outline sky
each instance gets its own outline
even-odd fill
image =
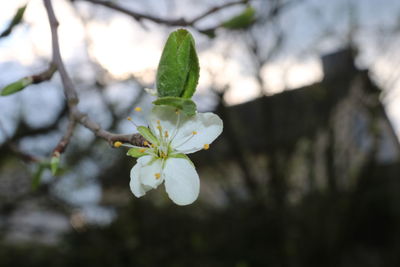
[[[147,30],[129,17],[86,3],[78,3],[79,11],[85,18],[95,18],[84,24],[73,8],[63,0],[55,1],[57,14],[61,20],[60,35],[63,57],[68,65],[79,65],[83,69],[80,73],[82,79],[91,79],[95,74],[86,63],[88,57],[94,58],[117,79],[128,78],[132,73],[142,75],[146,82],[152,83],[167,31],[163,28],[150,22],[146,24]],[[349,2],[356,7],[358,19],[363,28],[368,30],[395,23],[397,18],[396,13],[400,8],[398,1],[390,0],[358,0],[349,1],[341,0],[324,2],[321,9],[321,1],[309,0],[297,7],[289,10],[280,23],[289,33],[286,51],[283,56],[266,65],[263,70],[263,74],[266,78],[268,93],[276,93],[288,88],[296,88],[321,79],[322,73],[318,55],[331,52],[344,44],[333,32],[341,33],[347,30]],[[43,68],[46,62],[38,61],[38,56],[47,61],[51,56],[50,39],[45,11],[40,0],[30,0],[25,17],[28,26],[19,27],[9,39],[0,41],[0,62],[6,63],[16,61],[23,66],[14,67],[29,74],[29,70]],[[224,73],[217,78],[217,83],[221,84],[230,83],[231,88],[226,97],[227,103],[234,104],[249,100],[259,95],[255,79],[247,74],[241,55],[243,48],[240,44],[229,48],[233,57],[227,58],[224,54],[227,48],[226,40],[222,38],[215,41],[212,47],[200,53],[200,61],[202,69],[199,87],[200,91],[207,88],[215,79],[209,73]],[[366,40],[362,46],[363,52],[359,59],[361,67],[372,67],[377,76],[386,76],[393,71],[392,62],[378,54],[371,40]],[[198,9],[189,8],[198,5],[193,1],[175,1],[175,13],[168,13],[169,16],[193,16],[199,13]],[[26,2],[21,0],[15,1],[3,1],[0,13],[0,27],[5,26],[16,8]],[[150,8],[161,16],[166,16],[165,7],[157,6],[161,10],[154,9],[155,3],[168,1],[148,1],[146,5],[139,5],[132,1],[119,1],[126,5],[130,4],[135,10]],[[0,85],[4,85],[22,75],[16,70],[0,80]],[[324,38],[322,42],[316,43],[316,36],[320,35],[323,28],[330,28],[333,36]],[[195,33],[200,47],[206,37]],[[227,16],[222,15],[215,16],[211,23]],[[371,33],[365,32],[361,38],[367,38]],[[200,5],[204,10],[208,5]],[[85,29],[89,37],[85,39]]]

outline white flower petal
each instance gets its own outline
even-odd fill
[[[197,199],[199,192],[200,186],[199,177],[196,171],[194,166],[186,159],[178,158],[169,158],[166,162],[164,170],[166,191],[171,200],[175,203],[179,205],[187,205],[193,203]]]
[[[158,124],[157,122],[159,121],[162,128],[162,134],[164,135],[166,130],[167,132],[168,130],[169,135],[173,134],[177,124],[178,116],[176,113],[176,109],[172,107],[168,106],[155,106],[150,113],[148,120],[149,126],[153,134],[155,134],[159,139],[159,131],[157,128]]]
[[[130,188],[133,194],[138,198],[144,195],[148,189],[146,190],[141,183],[139,174],[140,172],[141,165],[138,163],[137,162],[131,170],[130,177],[131,177],[130,184]]]
[[[152,156],[143,156],[138,159],[138,164],[140,164],[139,175],[141,184],[143,184],[144,188],[149,187],[153,188],[157,188],[162,182],[163,181],[162,168],[162,161],[161,159],[157,159]]]
[[[197,113],[195,116],[182,120],[179,127],[178,132],[173,140],[172,139],[171,145],[174,149],[178,151],[186,154],[195,152],[199,150],[203,149],[204,145],[208,145],[212,143],[221,133],[223,129],[223,123],[221,119],[215,114],[209,112],[207,113]]]

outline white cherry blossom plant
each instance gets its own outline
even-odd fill
[[[132,192],[136,197],[140,197],[144,196],[146,192],[157,187],[164,182],[167,194],[172,201],[179,205],[187,205],[193,203],[197,198],[199,194],[200,184],[199,177],[194,165],[186,155],[203,149],[207,150],[212,142],[221,134],[223,127],[223,122],[218,116],[212,113],[197,113],[193,116],[188,116],[173,107],[165,106],[155,106],[150,113],[148,119],[149,127],[139,126],[138,130],[148,141],[145,142],[146,147],[137,147],[129,145],[124,145],[132,148],[128,152],[129,156],[138,157],[137,162],[131,170],[131,176],[130,187]]]
[[[199,65],[193,38],[188,31],[181,29],[170,34],[163,51],[157,71],[157,90],[152,90],[152,94],[157,96],[157,100],[153,101],[154,106],[148,116],[148,126],[138,126],[137,130],[146,140],[143,147],[134,146],[129,144],[115,143],[116,148],[122,145],[129,147],[128,155],[138,159],[131,171],[130,189],[137,198],[145,195],[147,191],[154,189],[164,182],[167,194],[172,201],[179,205],[187,205],[192,203],[198,198],[200,186],[199,176],[194,165],[186,155],[203,149],[208,150],[210,145],[221,133],[223,129],[223,122],[217,115],[210,112],[206,113],[197,112],[195,103],[191,100],[196,88],[199,76]],[[137,111],[142,110],[137,107]]]

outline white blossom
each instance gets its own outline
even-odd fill
[[[221,134],[223,127],[223,122],[216,114],[210,113],[197,113],[193,116],[189,117],[169,106],[155,106],[152,110],[148,118],[149,128],[145,127],[138,127],[139,131],[149,142],[145,142],[146,148],[136,147],[132,148],[128,154],[134,156],[139,157],[136,164],[131,171],[131,175],[130,187],[133,193],[137,197],[142,197],[148,190],[157,188],[164,180],[167,194],[172,201],[179,205],[187,205],[193,203],[198,197],[200,186],[199,178],[194,165],[186,155],[204,149],[208,149],[211,143]]]

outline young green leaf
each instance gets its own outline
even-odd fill
[[[147,154],[145,152],[146,148],[132,148],[128,150],[127,155],[133,157],[138,158]]]
[[[142,126],[138,126],[140,127],[137,127],[138,132],[142,135],[145,139],[154,144],[156,144],[158,143],[157,138],[153,135],[148,127]]]
[[[31,77],[26,77],[10,84],[3,88],[0,94],[1,96],[5,96],[13,94],[22,90],[29,85],[32,84],[32,80],[33,81]]]
[[[51,171],[54,177],[56,175],[59,168],[60,158],[59,156],[53,156],[51,159],[50,163]]]
[[[190,46],[190,50],[188,72],[185,83],[184,89],[181,95],[182,98],[190,99],[193,95],[195,92],[198,83],[200,70],[199,63],[195,47],[193,38],[191,38],[192,41]]]
[[[166,97],[168,96],[190,98],[194,94],[199,78],[199,66],[198,59],[195,48],[195,43],[193,37],[187,30],[179,29],[169,35],[168,39],[164,47],[158,67],[156,80],[158,96],[161,97]]]
[[[192,100],[178,97],[165,97],[157,99],[153,103],[153,104],[158,105],[164,105],[171,106],[180,110],[182,110],[182,112],[188,116],[192,116],[195,114],[196,110],[196,105]]]
[[[198,31],[206,35],[210,38],[212,39],[216,37],[216,35],[215,28],[208,28],[210,29],[200,30]]]
[[[0,38],[8,36],[11,32],[13,28],[21,22],[26,8],[27,6],[27,4],[24,5],[18,9],[13,18],[6,29],[0,34]]]
[[[222,23],[221,26],[225,28],[233,30],[242,29],[249,27],[250,25],[254,23],[255,19],[255,10],[253,7],[249,6],[241,13]]]
[[[35,172],[33,176],[32,182],[31,184],[32,190],[36,190],[40,184],[43,173],[46,168],[45,164],[39,163]]]

